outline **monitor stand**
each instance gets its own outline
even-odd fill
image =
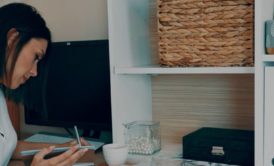
[[[91,136],[90,134],[92,130],[88,129],[84,129],[83,131],[83,135],[81,136],[94,139],[98,139],[99,140],[101,133],[101,131],[95,130],[93,130],[93,134]]]
[[[111,140],[107,139],[104,139],[104,135],[102,139],[101,137],[102,131],[100,130],[83,129],[79,129],[82,131],[81,135],[78,136],[86,138],[88,138],[86,139],[93,140],[101,142],[110,143],[109,141]],[[75,134],[75,132],[70,130],[72,128],[65,128],[65,129],[69,134],[71,137],[75,137],[76,132]]]

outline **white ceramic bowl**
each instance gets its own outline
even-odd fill
[[[112,144],[107,144],[103,146],[103,154],[106,161],[109,166],[119,166],[123,165],[126,161],[128,154],[128,149],[127,145],[114,143]]]

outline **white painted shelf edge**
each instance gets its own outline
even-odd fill
[[[274,55],[264,55],[263,57],[263,61],[266,62],[274,62]]]
[[[255,69],[253,68],[255,67],[176,67],[172,68],[166,67],[162,67],[154,65],[155,66],[150,66],[130,67],[115,67],[114,70],[115,74],[254,74]]]

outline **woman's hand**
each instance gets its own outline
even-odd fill
[[[87,151],[87,149],[84,149],[78,150],[78,146],[74,146],[72,147],[67,151],[55,157],[48,159],[44,159],[46,155],[50,153],[56,147],[52,146],[51,147],[45,148],[35,155],[31,164],[31,166],[70,166],[72,165],[84,155]]]
[[[81,137],[80,140],[82,146],[90,146],[90,145],[85,139]]]
[[[73,140],[71,141],[59,144],[57,144],[54,146],[61,147],[71,147],[77,145],[78,145],[76,140]]]

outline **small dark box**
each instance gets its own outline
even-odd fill
[[[253,131],[233,129],[209,128],[202,128],[183,137],[183,158],[187,159],[212,162],[218,163],[231,164],[246,166],[254,166],[254,133]]]

